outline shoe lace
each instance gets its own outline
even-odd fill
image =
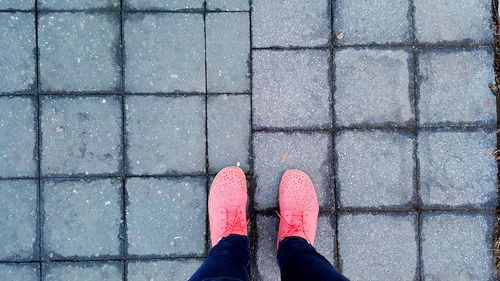
[[[286,237],[290,235],[291,234],[298,232],[302,232],[307,240],[310,244],[310,240],[307,235],[304,228],[303,217],[303,216],[302,212],[292,212],[292,217],[290,222],[288,222],[282,217],[278,211],[275,211],[276,215],[277,214],[281,221],[283,221],[288,227],[287,231],[285,233],[282,237]]]
[[[226,209],[226,216],[227,218],[224,232],[223,233],[222,237],[225,237],[232,233],[236,231],[244,231],[249,223],[251,221],[249,220],[244,221],[246,222],[242,222],[241,217],[242,213],[238,210],[234,210]]]

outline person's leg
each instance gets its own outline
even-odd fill
[[[296,281],[315,280],[330,281],[337,280],[344,281],[348,279],[339,274],[329,262],[323,256],[316,252],[313,246],[315,238],[319,208],[316,191],[310,178],[303,172],[299,170],[288,170],[283,174],[279,187],[279,196],[280,220],[277,243],[278,249],[278,262],[281,272],[282,281]]]
[[[298,237],[287,237],[280,241],[277,258],[281,273],[281,277],[282,281],[298,281],[311,280],[334,281],[348,281],[348,279],[336,271],[331,263],[324,257],[315,250],[315,248],[302,238]]]
[[[249,242],[247,236],[247,226],[248,222],[246,218],[247,192],[246,179],[242,170],[237,167],[227,167],[220,171],[214,179],[211,186],[208,201],[208,208],[211,240],[212,248],[206,260],[190,279],[190,281],[227,280],[231,280],[246,281],[250,280],[249,270],[250,264],[250,252]]]
[[[213,247],[205,261],[189,280],[190,281],[213,280],[227,280],[250,281],[250,250],[248,238],[241,235],[229,235],[229,236],[221,239],[217,245]]]

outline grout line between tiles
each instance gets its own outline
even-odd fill
[[[121,132],[122,136],[121,140],[122,148],[121,182],[121,218],[122,222],[120,226],[120,255],[125,259],[128,257],[128,236],[127,213],[127,203],[128,201],[126,185],[127,181],[127,174],[128,168],[126,144],[126,116],[125,85],[125,52],[124,29],[123,0],[120,0],[119,13],[119,49],[118,49],[120,61],[120,85],[119,92],[121,103],[121,127]],[[123,281],[128,281],[128,265],[126,261],[123,261],[123,270],[122,275]]]
[[[257,263],[257,252],[258,246],[257,242],[258,238],[257,231],[257,216],[255,212],[255,200],[256,184],[254,175],[255,167],[254,158],[253,127],[253,119],[254,121],[253,113],[253,54],[252,50],[253,40],[252,35],[253,23],[252,19],[253,11],[253,0],[249,0],[249,48],[249,52],[250,94],[250,114],[249,151],[249,164],[252,175],[250,179],[249,198],[249,216],[253,227],[250,232],[251,254],[251,273],[257,281],[258,276]]]
[[[342,267],[340,254],[339,231],[339,194],[337,178],[337,163],[336,140],[335,132],[331,132],[331,144],[332,178],[330,179],[333,189],[333,208],[334,230],[335,239],[334,240],[334,265],[337,271],[342,272]],[[332,125],[334,126],[336,122],[335,103],[336,79],[335,70],[336,66],[335,61],[335,54],[333,46],[336,42],[336,39],[334,31],[334,17],[336,1],[329,1],[330,5],[330,38],[331,42],[330,59],[329,65],[330,69],[329,77],[330,81],[331,103],[330,107],[332,119]]]
[[[42,281],[43,275],[42,257],[43,245],[43,234],[42,225],[43,221],[42,214],[42,203],[41,180],[41,137],[41,104],[39,92],[41,87],[40,84],[40,75],[39,42],[39,23],[38,0],[34,0],[35,8],[35,71],[36,83],[37,121],[36,125],[37,139],[37,210],[37,238],[36,238],[38,245],[38,270],[39,275],[38,277],[40,281]]]
[[[210,248],[210,232],[209,223],[208,206],[209,184],[209,142],[208,135],[209,137],[208,128],[208,74],[207,51],[207,4],[205,0],[203,3],[203,17],[204,39],[204,77],[205,81],[204,88],[205,86],[204,99],[204,108],[205,114],[204,118],[205,136],[205,177],[206,203],[207,209],[205,223],[205,255],[208,255]]]
[[[420,193],[420,164],[418,154],[418,150],[419,146],[418,139],[419,130],[415,130],[414,135],[413,160],[415,161],[414,174],[414,188],[416,196],[416,207],[417,211],[416,218],[416,231],[417,255],[416,276],[416,280],[422,280],[423,276],[422,245],[422,213],[423,205]],[[409,5],[410,5],[409,14],[412,48],[411,47],[412,65],[412,84],[413,108],[415,116],[415,126],[418,128],[420,124],[419,97],[418,68],[418,63],[417,42],[416,35],[415,12],[414,0],[410,0]]]

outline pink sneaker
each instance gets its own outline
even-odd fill
[[[312,245],[314,242],[317,225],[317,221],[319,210],[319,206],[315,189],[311,180],[303,171],[297,170],[288,170],[283,175],[279,187],[279,203],[280,213],[277,213],[280,218],[277,243],[277,248],[282,239],[292,236],[300,237],[304,239]]]
[[[226,167],[219,172],[214,179],[210,189],[208,203],[211,243],[213,248],[222,238],[232,234],[247,235],[247,228],[248,222],[246,218],[247,194],[247,186],[244,172],[239,167]]]

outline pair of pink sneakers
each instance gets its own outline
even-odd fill
[[[214,180],[210,189],[208,204],[210,231],[212,247],[216,245],[222,238],[232,234],[247,235],[247,226],[249,222],[246,217],[247,195],[247,188],[246,179],[243,171],[237,167],[226,167],[218,173]],[[317,195],[311,180],[305,173],[299,170],[288,170],[283,175],[279,187],[279,212],[280,221],[278,233],[277,246],[282,239],[292,236],[303,238],[312,245],[314,243],[319,209]]]

